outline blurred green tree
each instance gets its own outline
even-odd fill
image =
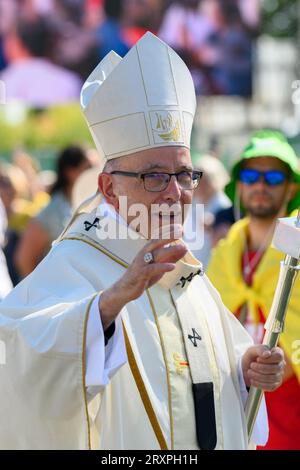
[[[262,33],[278,38],[298,38],[298,34],[300,21],[299,17],[300,11],[300,4],[299,0],[263,0],[262,5]]]

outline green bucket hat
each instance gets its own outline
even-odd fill
[[[254,158],[265,157],[272,157],[277,158],[286,164],[290,169],[294,182],[299,183],[299,190],[293,199],[288,203],[288,212],[290,213],[300,207],[300,172],[298,169],[298,160],[294,150],[288,142],[285,136],[280,131],[264,130],[253,134],[249,143],[244,150],[239,161],[235,163],[231,171],[231,180],[225,188],[225,192],[232,201],[234,203],[236,192],[236,184],[238,180],[240,168],[245,160]]]

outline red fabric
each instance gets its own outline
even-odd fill
[[[103,7],[103,1],[105,0],[88,0],[87,3],[87,9],[91,8],[91,9],[95,8],[99,8],[98,9]]]
[[[122,32],[122,36],[129,48],[133,47],[136,43],[136,42],[149,30],[141,27],[124,27]]]
[[[296,376],[295,375],[283,383],[275,392],[269,393],[265,393],[266,402],[269,419],[269,430],[270,432],[269,439],[266,446],[256,448],[259,450],[300,450],[300,387]]]
[[[269,439],[265,447],[257,447],[258,450],[300,450],[300,386],[295,375],[286,381],[275,391],[271,393],[265,393],[266,403],[268,412],[269,424]],[[264,324],[265,320],[262,312],[259,308],[259,323],[255,324],[248,313],[244,325],[253,338],[256,343],[261,343],[264,335]],[[255,263],[245,281],[250,286],[258,263]],[[248,263],[244,254],[242,262],[242,271]],[[248,254],[250,263],[256,255],[255,251]],[[238,319],[240,315],[240,308],[237,314]]]

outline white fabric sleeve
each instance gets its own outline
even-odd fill
[[[115,321],[115,331],[105,347],[105,342],[104,333],[99,311],[99,304],[100,294],[95,297],[91,307],[87,325],[86,348],[86,373],[85,377],[87,392],[90,399],[108,384],[113,375],[117,372],[119,368],[127,362],[127,356],[120,315]]]
[[[265,446],[268,440],[269,435],[269,431],[268,418],[265,400],[264,394],[263,396],[258,413],[253,429],[251,440],[253,444],[261,446]],[[248,397],[248,393],[244,379],[243,374],[241,360],[242,362],[242,356],[240,356],[238,364],[238,373],[240,389],[243,405],[245,406]]]

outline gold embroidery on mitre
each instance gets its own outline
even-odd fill
[[[176,142],[180,140],[180,124],[178,118],[175,122],[171,113],[167,113],[165,116],[161,113],[156,112],[156,129],[152,130],[157,133],[160,138],[166,141],[174,141]]]
[[[174,363],[176,368],[176,372],[179,374],[182,374],[185,368],[189,367],[189,363],[183,359],[182,359],[178,353],[174,353],[173,355]]]

